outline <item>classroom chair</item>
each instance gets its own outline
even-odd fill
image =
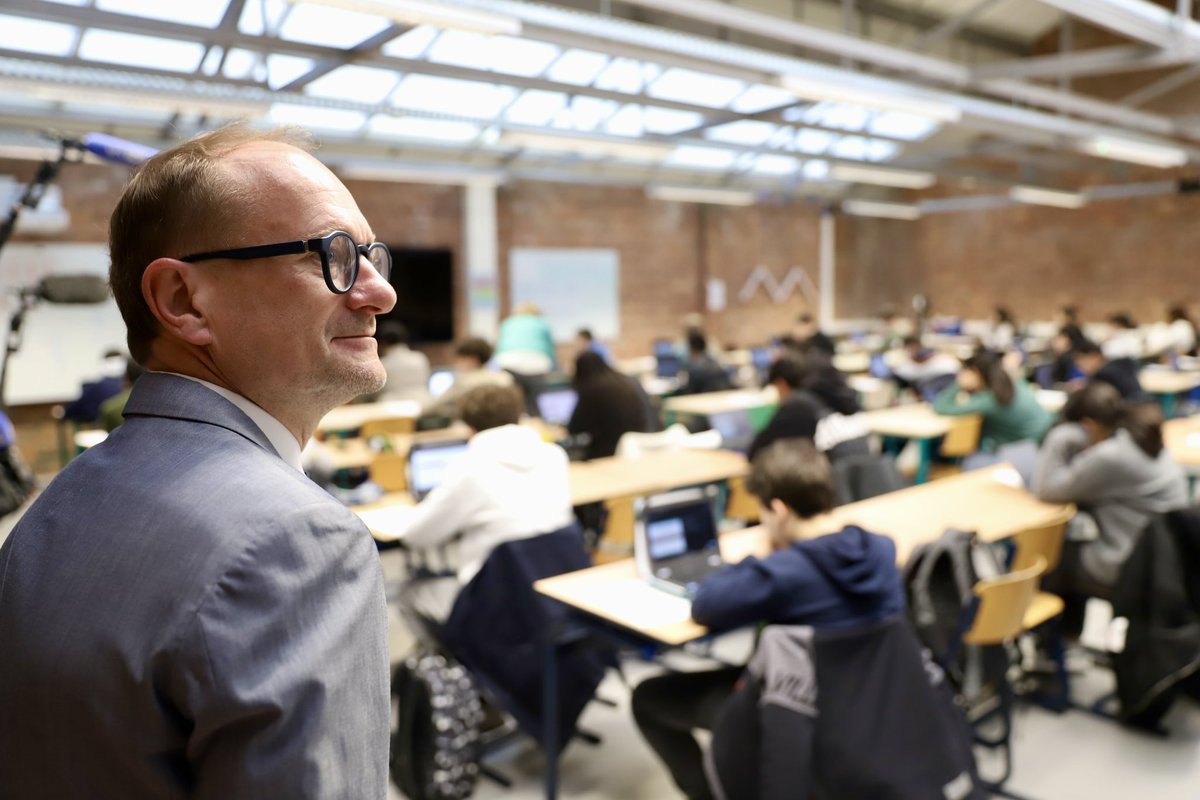
[[[748,523],[758,523],[760,515],[758,500],[745,488],[745,478],[737,477],[729,480],[729,495],[726,506],[725,513],[725,518]]]
[[[961,459],[976,453],[979,449],[983,420],[981,415],[970,414],[954,418],[952,426],[943,439],[938,453],[945,459],[951,459],[953,463],[935,463],[930,466],[930,479],[933,480],[962,472]]]
[[[369,479],[378,485],[385,492],[399,492],[404,491],[408,488],[407,479],[407,453],[386,452],[377,454],[372,460],[369,466]]]
[[[408,434],[416,431],[416,420],[411,417],[390,417],[365,421],[358,434],[363,438],[368,439],[378,436],[385,436],[399,433]]]
[[[1054,696],[1039,698],[1041,703],[1052,710],[1061,711],[1066,709],[1070,702],[1069,674],[1065,665],[1065,646],[1061,624],[1065,605],[1062,597],[1039,590],[1033,596],[1022,623],[1026,632],[1040,632],[1050,647],[1050,655],[1055,664],[1058,691]],[[1018,533],[1014,538],[1015,547],[1011,570],[1018,573],[1040,562],[1044,564],[1046,574],[1058,567],[1061,557],[1067,524],[1076,511],[1069,505],[1058,516],[1041,526]]]

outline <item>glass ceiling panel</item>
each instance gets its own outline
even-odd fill
[[[187,0],[187,2],[163,2],[163,0],[96,0],[95,6],[100,10],[211,28],[215,28],[221,20],[229,4],[229,0]]]
[[[271,89],[280,88],[309,73],[312,69],[315,63],[312,59],[294,56],[271,54],[267,59],[267,82]]]
[[[733,150],[693,146],[679,146],[668,157],[664,163],[671,166],[675,166],[714,170],[724,170],[732,167],[739,153]]]
[[[530,77],[541,75],[545,70],[562,52],[560,48],[550,43],[499,35],[491,37],[489,50],[492,58],[491,69],[498,72],[519,76]]]
[[[510,87],[471,81],[412,74],[405,77],[392,95],[391,102],[398,107],[475,118],[492,119],[516,97],[517,91]]]
[[[745,90],[746,84],[739,80],[677,68],[669,69],[649,87],[648,94],[653,97],[715,108],[724,108]]]
[[[635,104],[625,104],[617,112],[607,119],[604,125],[604,131],[612,135],[632,137],[641,137],[645,132],[642,108]]]
[[[292,7],[279,31],[279,37],[289,40],[343,49],[352,47],[390,27],[392,23],[386,18],[338,8],[301,3]]]
[[[618,57],[611,60],[606,67],[595,79],[592,85],[600,90],[637,94],[644,92],[647,83],[662,70],[657,65],[646,63],[633,59]]]
[[[801,168],[801,173],[806,179],[816,181],[824,181],[828,179],[829,173],[829,165],[827,161],[821,160],[809,160],[804,162]]]
[[[899,112],[876,112],[868,125],[868,132],[872,134],[910,141],[924,139],[939,129],[940,125],[935,121],[927,117]]]
[[[544,126],[549,124],[552,118],[566,106],[567,97],[564,93],[539,90],[526,90],[517,99],[505,112],[505,119],[512,123],[533,126]]]
[[[387,136],[409,139],[462,143],[474,140],[480,133],[480,126],[465,122],[402,117],[381,114],[373,117],[368,127],[369,132],[374,135]]]
[[[132,34],[93,28],[84,32],[80,42],[78,54],[83,59],[145,68],[185,72],[196,71],[204,54],[204,47],[199,43]]]
[[[753,172],[775,175],[787,175],[795,173],[800,167],[800,160],[791,157],[767,154],[758,155],[752,168]]]
[[[752,146],[762,146],[779,130],[776,125],[764,121],[752,120],[741,120],[712,128],[705,131],[705,137],[717,141]]]
[[[570,49],[565,52],[550,68],[546,75],[549,79],[557,82],[580,86],[590,85],[608,62],[608,56],[597,52],[578,49]]]
[[[223,73],[226,77],[236,80],[247,80],[255,78],[254,69],[259,60],[259,54],[243,49],[234,49],[229,51],[224,64]]]
[[[200,69],[205,75],[212,76],[216,75],[221,63],[221,58],[224,53],[224,49],[219,46],[210,47]]]
[[[487,71],[492,61],[488,43],[489,36],[472,32],[456,30],[446,30],[436,39],[428,49],[425,58],[434,63],[448,64]]]
[[[618,104],[613,101],[582,96],[575,96],[571,99],[569,107],[558,113],[550,125],[555,128],[585,132],[595,131],[600,124],[617,111]]]
[[[838,158],[858,160],[866,160],[868,140],[858,136],[845,136],[839,138],[829,149],[829,154]]]
[[[266,18],[271,23],[269,27],[273,29],[284,14],[289,13],[290,5],[284,0],[249,0],[243,7],[242,13],[238,25],[239,31],[249,35],[263,35],[267,30],[264,24],[263,9],[265,4]]]
[[[352,132],[361,129],[367,121],[367,115],[357,111],[314,107],[282,103],[274,103],[271,108],[267,119],[272,123],[278,125],[297,125],[316,130],[325,130],[341,132]]]
[[[837,138],[834,134],[813,129],[803,128],[797,132],[794,143],[795,148],[801,152],[814,155],[825,153]]]
[[[697,127],[703,123],[704,117],[700,113],[649,106],[645,107],[644,122],[647,132],[662,135],[673,135]]]
[[[413,28],[384,45],[382,51],[384,55],[400,58],[414,59],[423,55],[429,46],[438,36],[441,31],[430,25],[420,25]]]
[[[797,103],[795,96],[783,89],[762,84],[755,84],[750,86],[733,100],[729,107],[733,111],[745,114],[753,114],[769,109]]]
[[[4,15],[0,15],[0,47],[28,52],[58,56],[68,56],[73,51],[77,34],[77,28],[70,25]]]
[[[397,86],[399,75],[392,71],[354,65],[340,67],[308,84],[304,89],[305,93],[315,96],[350,100],[367,103],[382,103]]]

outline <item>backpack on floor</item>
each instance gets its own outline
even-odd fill
[[[461,800],[472,794],[479,775],[479,763],[482,753],[480,730],[484,716],[482,700],[469,673],[462,665],[440,654],[427,654],[411,658],[396,669],[392,682],[392,696],[398,712],[398,726],[392,735],[390,772],[393,782],[409,800]]]

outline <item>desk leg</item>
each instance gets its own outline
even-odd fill
[[[919,455],[917,469],[914,482],[916,484],[923,484],[928,480],[931,462],[933,455],[934,439],[925,438],[918,440],[918,451]]]
[[[545,663],[543,683],[543,745],[546,760],[545,783],[545,800],[556,800],[558,785],[558,759],[559,761],[557,706],[558,695],[557,684],[557,660],[558,650],[557,637],[554,632],[548,632],[544,649],[544,657]]]

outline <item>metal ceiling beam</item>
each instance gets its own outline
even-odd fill
[[[1195,50],[1200,41],[1200,23],[1145,0],[1038,0],[1044,4],[1128,38],[1134,39],[1165,49],[1180,47]]]
[[[1141,106],[1182,87],[1200,78],[1200,64],[1194,64],[1189,67],[1175,72],[1136,90],[1123,97],[1118,101],[1123,105],[1134,107]]]
[[[322,59],[308,72],[280,88],[281,91],[299,91],[305,86],[342,66],[360,61],[367,55],[377,54],[382,46],[393,39],[411,29],[412,26],[397,23],[389,26],[379,33],[346,50],[339,56]]]
[[[943,18],[915,7],[904,7],[882,0],[858,0],[858,6],[861,13],[898,23],[911,26],[923,32],[931,31],[943,22]],[[958,32],[958,37],[968,43],[982,47],[1019,56],[1029,53],[1030,48],[1026,43],[991,32],[967,26]]]
[[[999,2],[999,0],[977,0],[974,4],[961,12],[945,19],[940,23],[920,36],[912,46],[912,50],[919,53],[924,52],[945,40],[959,33],[977,17]]]
[[[1166,51],[1143,45],[1118,45],[981,65],[972,70],[973,77],[978,80],[997,78],[1057,78],[1063,76],[1079,76],[1109,74],[1167,67],[1194,61],[1195,57]]]

